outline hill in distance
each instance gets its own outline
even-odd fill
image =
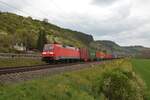
[[[75,31],[69,29],[65,29],[57,26],[50,23],[47,23],[43,21],[35,20],[30,17],[25,17],[17,15],[12,13],[4,12],[0,12],[0,52],[14,52],[13,46],[16,44],[22,44],[27,47],[30,48],[35,49],[37,45],[38,34],[40,29],[42,27],[47,34],[47,37],[48,43],[52,43],[55,41],[62,44],[67,45],[69,45],[77,47],[86,47],[97,50],[104,51],[108,53],[114,53],[120,55],[140,55],[143,51],[147,51],[150,50],[150,49],[140,46],[124,47],[122,47],[112,41],[100,41],[102,40],[96,41],[94,40],[92,35],[89,35],[81,32]]]
[[[145,47],[141,46],[121,46],[112,41],[104,40],[97,40],[99,41],[95,41],[90,44],[91,47],[101,49],[103,52],[103,50],[107,50],[108,53],[112,53],[124,56],[129,56],[138,57],[149,58],[150,56],[150,48]]]

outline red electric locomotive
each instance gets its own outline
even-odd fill
[[[80,58],[80,54],[79,49],[74,47],[64,46],[60,44],[45,44],[42,54],[42,57],[44,61],[52,61],[56,60],[54,61],[59,60],[79,60]]]

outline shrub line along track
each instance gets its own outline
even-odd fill
[[[50,64],[52,65],[48,64],[40,65],[28,66],[24,66],[20,67],[22,66],[16,67],[5,67],[7,68],[3,67],[5,68],[0,68],[0,75],[10,74],[14,73],[18,73],[23,72],[32,71],[44,69],[53,68],[63,67],[68,66],[80,64],[86,64],[84,63],[80,63],[82,62],[78,63],[74,63],[62,64]],[[92,62],[88,62],[86,63],[90,63]]]

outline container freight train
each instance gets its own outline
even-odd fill
[[[93,50],[90,50],[86,48],[78,48],[67,46],[66,46],[59,44],[45,44],[42,54],[42,60],[48,62],[56,62],[54,61],[59,62],[57,61],[64,62],[68,62],[83,61],[87,62],[88,61],[94,61],[98,60],[111,59],[113,58],[113,55],[109,54],[105,54],[105,53]]]

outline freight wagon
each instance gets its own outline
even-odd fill
[[[104,60],[105,58],[105,56],[106,54],[102,52],[98,51],[96,51],[96,59],[99,60]]]

